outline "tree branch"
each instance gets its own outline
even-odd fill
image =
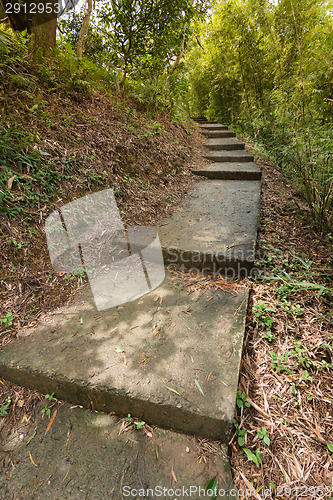
[[[78,41],[77,44],[77,56],[78,58],[82,58],[83,54],[85,38],[88,31],[89,24],[93,3],[92,5],[92,0],[86,0],[86,8],[81,28]]]
[[[186,26],[185,26],[182,40],[181,44],[181,48],[180,52],[176,58],[173,64],[169,70],[166,81],[166,85],[169,85],[169,82],[172,75],[177,68],[183,56],[185,48],[186,30]]]

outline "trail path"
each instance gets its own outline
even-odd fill
[[[224,125],[205,122],[200,125],[207,138],[207,158],[212,162],[203,169],[192,171],[199,179],[172,216],[162,221],[158,229],[166,267],[166,277],[161,286],[135,301],[100,312],[96,310],[89,287],[85,287],[72,304],[45,316],[36,329],[26,329],[1,351],[0,376],[19,384],[55,396],[81,408],[64,405],[58,410],[50,430],[45,433],[49,420],[38,415],[34,423],[26,422],[15,437],[2,436],[5,461],[11,453],[17,462],[0,481],[0,497],[8,499],[99,499],[142,498],[141,493],[126,495],[128,491],[160,487],[179,491],[165,494],[162,498],[187,498],[182,489],[192,487],[191,498],[201,498],[196,488],[206,486],[209,480],[217,475],[221,491],[233,488],[226,447],[198,440],[193,435],[222,441],[226,445],[231,437],[249,291],[242,285],[228,285],[221,289],[200,288],[173,270],[175,265],[196,271],[198,279],[205,280],[205,274],[248,277],[253,268],[260,202],[261,172],[243,146]],[[130,414],[156,427],[149,437],[141,430],[134,430],[118,435],[120,427],[118,418],[107,414],[113,412],[122,416]],[[151,490],[144,498],[156,498]]]

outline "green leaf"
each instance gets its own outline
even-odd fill
[[[327,443],[327,447],[329,451],[333,454],[333,444],[331,443]]]
[[[250,450],[245,448],[243,448],[243,452],[244,451],[246,455],[248,460],[253,462],[254,463],[259,467],[261,460],[262,455],[259,450],[260,449],[256,449],[255,454]]]
[[[180,396],[182,395],[177,391],[167,386],[165,386],[168,390]]]
[[[266,434],[263,438],[263,442],[268,446],[270,446],[271,441],[270,440],[270,439]]]
[[[243,448],[243,450],[245,453],[248,460],[253,462],[257,465],[259,465],[258,462],[257,458],[250,449]]]
[[[256,449],[256,450],[255,454],[259,464],[261,463],[262,453],[258,450],[260,449]]]
[[[0,416],[5,416],[9,413],[7,411],[11,403],[11,400],[8,396],[5,400],[5,404],[0,407]]]
[[[208,496],[214,500],[216,499],[218,490],[218,481],[217,477],[214,477],[214,478],[210,480],[208,484],[207,483],[206,491],[208,494]]]
[[[238,445],[241,447],[243,447],[245,443],[245,439],[242,435],[241,437],[238,437]]]
[[[115,347],[115,351],[118,353],[124,353],[125,352],[124,349],[123,349],[119,347]]]
[[[198,389],[203,396],[205,396],[205,395],[197,379],[195,379],[195,383]]]
[[[248,397],[246,393],[242,393],[241,391],[237,391],[237,394],[236,403],[239,408],[241,408],[244,406],[249,407],[250,405],[250,403],[246,401],[247,397]]]
[[[239,399],[237,399],[236,403],[239,408],[241,408],[243,405],[243,401]]]
[[[36,431],[35,430],[34,434],[31,435],[28,439],[26,445],[30,445],[29,444],[31,441],[36,435]]]
[[[142,429],[144,427],[145,423],[146,422],[143,421],[135,423],[135,426],[137,430]]]

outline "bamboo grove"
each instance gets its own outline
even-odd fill
[[[333,185],[332,151],[333,141],[333,20],[329,2],[314,0],[281,0],[273,2],[266,0],[222,0],[216,2],[210,19],[199,26],[199,35],[187,55],[187,66],[189,73],[189,104],[192,115],[203,115],[210,119],[218,119],[233,125],[241,133],[263,147],[295,180],[303,191],[311,208],[312,215],[319,230],[328,230],[332,227]]]

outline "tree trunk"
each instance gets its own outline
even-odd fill
[[[33,36],[34,44],[36,48],[52,49],[55,48],[56,42],[56,38],[57,18],[55,15],[47,17],[47,15],[36,15],[32,20],[31,29],[31,33]]]
[[[166,81],[166,86],[170,85],[169,84],[169,81],[172,75],[177,68],[183,56],[185,48],[186,31],[186,27],[185,26],[184,31],[181,46],[181,48],[180,52],[176,58],[173,64],[169,70]]]
[[[0,21],[1,23],[6,21],[8,19],[6,14],[5,11],[4,6],[2,4],[1,0],[0,1]]]
[[[78,58],[82,58],[83,54],[85,39],[85,38],[87,34],[89,25],[91,13],[92,13],[92,0],[86,0],[86,7],[84,16],[77,44],[77,56]]]

